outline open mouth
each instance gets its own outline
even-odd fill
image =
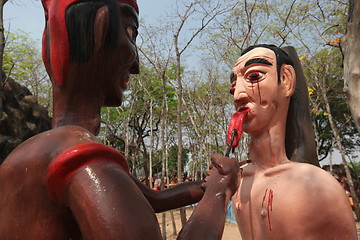
[[[248,107],[243,107],[239,109],[238,112],[245,112],[243,111],[249,112],[250,110],[250,108]]]

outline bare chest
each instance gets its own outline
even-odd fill
[[[271,176],[260,175],[258,176],[245,176],[242,180],[239,188],[233,198],[233,205],[235,214],[239,229],[242,235],[243,239],[274,239],[271,237],[278,234],[280,229],[278,227],[281,220],[281,216],[286,206],[284,206],[284,195],[286,192],[287,185],[282,174],[276,174]]]

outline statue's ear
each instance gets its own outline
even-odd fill
[[[99,8],[97,12],[94,24],[94,34],[95,46],[95,50],[98,51],[105,45],[106,36],[108,31],[109,21],[109,11],[107,6],[102,6],[104,7]]]
[[[281,69],[281,81],[283,85],[283,88],[285,92],[285,96],[287,97],[291,97],[293,94],[295,90],[296,84],[296,74],[294,68],[290,65],[284,64]]]

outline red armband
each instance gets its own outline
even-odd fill
[[[119,164],[125,172],[129,174],[128,164],[124,156],[119,152],[113,148],[105,145],[91,142],[87,142],[89,143],[84,143],[73,146],[60,153],[50,164],[47,170],[46,183],[48,192],[51,198],[52,199],[62,204],[64,204],[62,200],[62,195],[68,182],[73,174],[82,167],[94,162],[99,161],[110,161]]]

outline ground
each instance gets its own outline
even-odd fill
[[[236,224],[228,222],[226,222],[222,240],[241,240],[241,237],[238,229]],[[173,226],[171,216],[171,211],[167,211],[169,212],[165,212],[166,220],[166,234],[167,240],[175,240],[177,236],[173,234]],[[179,232],[181,228],[181,223],[180,219],[179,210],[177,209],[172,211],[174,216],[174,218],[176,225],[176,232]],[[160,230],[162,227],[162,213],[159,213],[155,215],[157,215],[160,226]],[[193,207],[188,207],[187,210],[187,218],[189,218],[193,210]]]
[[[223,235],[222,240],[240,240],[242,239],[236,224],[227,221],[225,225],[224,231]],[[171,211],[167,211],[169,212],[165,212],[166,220],[165,219],[166,225],[166,239],[169,240],[175,240],[177,236],[173,234],[173,226],[171,216]],[[173,213],[174,219],[176,226],[176,232],[179,232],[181,228],[181,225],[179,211],[178,209],[172,211]],[[162,213],[159,213],[155,215],[157,215],[160,226],[160,230],[162,226]],[[360,240],[360,222],[357,222],[356,224],[358,235],[358,239]],[[193,207],[188,207],[187,210],[187,217],[188,219],[193,210]]]

